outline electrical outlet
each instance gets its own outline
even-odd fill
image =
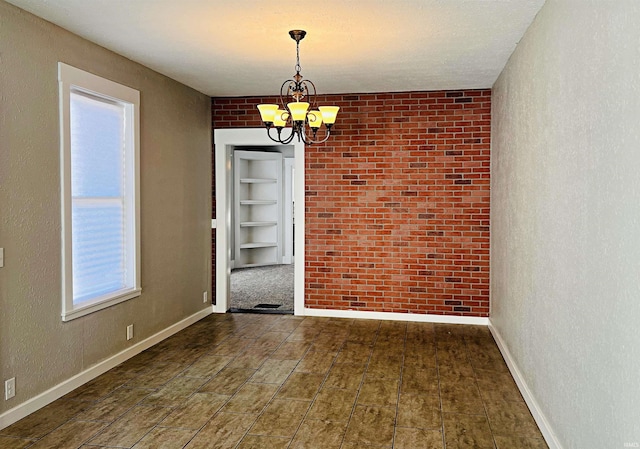
[[[15,377],[5,381],[5,400],[8,400],[14,397],[16,393],[15,378]]]
[[[208,292],[204,291],[206,292],[203,292],[203,303],[207,303],[208,301]]]
[[[133,324],[129,325],[128,325],[126,329],[127,340],[131,340],[133,338],[134,334]]]

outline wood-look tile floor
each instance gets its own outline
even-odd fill
[[[142,448],[332,449],[381,448],[409,449],[428,448],[536,449],[547,447],[486,327],[422,323],[320,318],[282,315],[214,314],[160,343],[0,432],[0,447],[5,449]]]

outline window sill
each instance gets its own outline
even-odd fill
[[[81,305],[69,311],[63,310],[62,315],[62,321],[66,322],[98,311],[137,297],[141,295],[141,288],[131,289],[120,292],[114,295],[110,295],[106,298],[98,298],[83,305]]]

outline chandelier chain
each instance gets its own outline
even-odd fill
[[[298,73],[301,71],[300,61],[299,48],[299,41],[297,41],[296,44],[296,64],[295,68]]]

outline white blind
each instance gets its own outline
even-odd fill
[[[72,91],[70,101],[71,143],[72,249],[73,291],[73,303],[79,304],[113,292],[132,287],[127,271],[127,248],[125,186],[125,106],[121,104],[80,92]]]

